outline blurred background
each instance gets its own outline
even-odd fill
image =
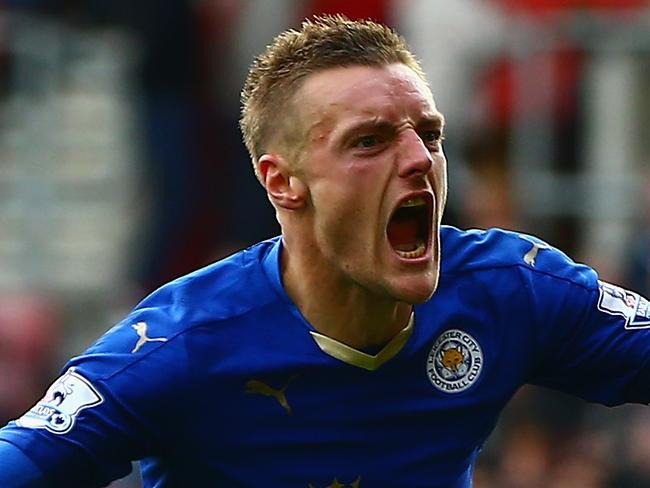
[[[352,18],[373,18],[398,28],[422,61],[439,107],[448,120],[445,148],[449,162],[450,197],[446,223],[468,228],[499,226],[535,234],[600,270],[602,278],[650,295],[650,2],[642,0],[142,0],[136,2],[91,0],[0,0],[0,425],[19,415],[39,399],[68,357],[82,351],[148,293],[166,281],[279,232],[270,205],[254,177],[237,126],[240,88],[250,61],[279,32],[316,13],[343,13]],[[643,407],[602,408],[544,390],[526,387],[514,398],[484,450],[475,477],[476,488],[637,488],[650,486],[650,417]],[[139,488],[137,465],[135,473],[112,487]]]

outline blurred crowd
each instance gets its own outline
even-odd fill
[[[272,210],[254,176],[238,130],[239,90],[251,59],[279,32],[317,13],[342,13],[351,18],[371,18],[398,28],[421,60],[440,108],[448,120],[445,148],[450,166],[450,201],[445,223],[465,227],[504,227],[534,234],[600,270],[602,278],[650,296],[650,3],[644,0],[243,0],[152,1],[0,0],[0,425],[20,414],[40,397],[67,357],[80,351],[146,294],[166,281],[279,232]],[[476,488],[638,488],[650,486],[650,416],[646,407],[628,406],[610,410],[531,386],[517,393],[485,447],[475,474]],[[140,486],[136,474],[113,485],[128,488]]]

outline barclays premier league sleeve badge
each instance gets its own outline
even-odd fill
[[[80,411],[98,405],[103,402],[103,398],[91,384],[88,380],[71,368],[51,385],[44,397],[39,402],[15,422],[19,426],[27,428],[45,429],[55,434],[64,434],[71,430]]]
[[[599,281],[599,290],[600,294],[598,304],[598,309],[602,312],[612,315],[622,316],[625,320],[625,328],[629,330],[634,329],[643,329],[650,328],[650,302],[645,298],[636,293],[606,282]]]

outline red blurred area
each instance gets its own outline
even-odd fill
[[[0,296],[0,423],[16,417],[28,408],[43,395],[43,386],[45,379],[51,375],[51,370],[60,346],[61,334],[60,314],[57,306],[49,299],[38,294],[24,293],[8,293]]]

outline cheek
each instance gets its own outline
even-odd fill
[[[444,207],[447,197],[447,191],[448,187],[447,178],[447,164],[445,159],[441,157],[441,159],[435,162],[433,169],[433,176],[434,180],[433,184],[437,190],[437,192],[441,200],[439,204],[440,208]]]
[[[443,154],[439,154],[434,158],[433,169],[436,176],[442,180],[446,180],[447,168],[447,160]]]
[[[377,162],[366,162],[357,164],[351,164],[337,171],[331,171],[324,177],[319,179],[312,187],[312,197],[316,205],[322,207],[331,207],[327,210],[335,211],[341,214],[356,213],[363,207],[370,207],[381,196],[387,177],[380,171],[381,165]]]
[[[358,255],[364,249],[369,249],[369,238],[375,234],[375,222],[371,208],[367,203],[367,196],[361,191],[343,191],[333,188],[328,192],[319,193],[315,198],[314,206],[315,214],[315,230],[317,240],[327,254],[333,254],[340,257],[348,255]]]
[[[330,232],[335,236],[339,236],[350,240],[364,230],[368,223],[369,219],[368,212],[359,196],[351,194],[345,195],[330,195],[324,196],[315,212],[317,225],[325,232]]]
[[[337,247],[350,247],[356,245],[368,246],[369,234],[375,235],[379,215],[387,182],[390,178],[389,170],[383,161],[374,160],[355,163],[330,171],[311,183],[311,197],[314,207],[316,227],[321,239],[330,242],[337,240]],[[330,231],[331,237],[324,234]]]

